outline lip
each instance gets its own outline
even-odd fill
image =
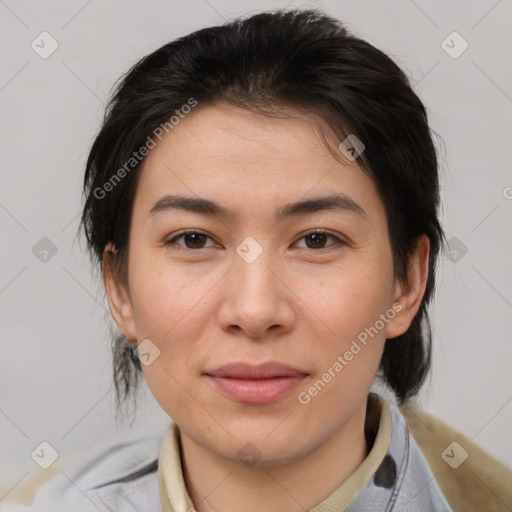
[[[308,374],[299,370],[277,362],[272,362],[256,365],[241,362],[227,364],[212,370],[208,370],[205,375],[225,397],[240,403],[255,405],[272,403],[285,396],[302,383]]]

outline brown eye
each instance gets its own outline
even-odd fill
[[[184,235],[184,237],[185,245],[189,248],[202,248],[205,242],[206,237],[204,235],[196,233],[195,233]]]
[[[305,244],[307,249],[323,249],[339,243],[343,244],[342,240],[335,236],[329,233],[321,231],[316,231],[308,234],[302,237],[301,240],[305,240]],[[325,245],[329,238],[336,242],[329,245]]]
[[[306,241],[308,248],[323,248],[324,245],[326,241],[327,237],[325,234],[319,233],[313,233],[311,234],[310,234],[305,237]],[[309,241],[310,245],[308,245]]]
[[[178,240],[183,239],[183,243],[176,244],[187,249],[200,249],[205,248],[205,243],[210,237],[206,235],[199,232],[193,231],[183,232],[170,240],[166,242],[166,245],[171,245],[177,243]]]

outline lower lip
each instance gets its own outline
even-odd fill
[[[220,391],[229,398],[240,403],[249,404],[265,404],[277,401],[289,393],[303,382],[305,375],[297,375],[295,376],[287,376],[264,379],[244,379],[221,377],[208,376]]]

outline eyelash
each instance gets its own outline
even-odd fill
[[[309,232],[301,236],[298,240],[301,240],[310,235],[314,234],[325,235],[334,239],[337,242],[329,246],[317,249],[311,249],[306,247],[305,249],[315,252],[326,251],[332,250],[332,248],[339,244],[346,245],[346,244],[343,240],[329,232],[321,229],[317,229]],[[169,240],[165,241],[165,245],[169,246],[173,244],[178,240],[190,234],[197,234],[212,239],[209,235],[196,230],[187,230],[179,233]],[[192,249],[187,247],[179,246],[179,250],[192,251],[196,252],[202,249],[208,249],[208,247],[204,248]]]

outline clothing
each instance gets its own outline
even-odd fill
[[[512,511],[512,470],[487,452],[470,438],[447,424],[438,418],[414,406],[404,405],[400,408],[413,435],[428,463],[442,492],[455,512],[503,512]],[[449,458],[457,453],[458,458]]]
[[[32,505],[0,504],[0,512],[93,512],[104,511],[129,512],[192,512],[194,508],[186,489],[182,472],[178,426],[172,421],[167,431],[160,436],[142,438],[135,442],[116,445],[94,453],[85,460],[64,469],[39,490]],[[368,511],[405,512],[444,512],[452,510],[443,496],[426,461],[408,428],[407,424],[398,407],[381,399],[381,413],[377,435],[372,448],[362,463],[340,487],[309,512],[364,512]]]

